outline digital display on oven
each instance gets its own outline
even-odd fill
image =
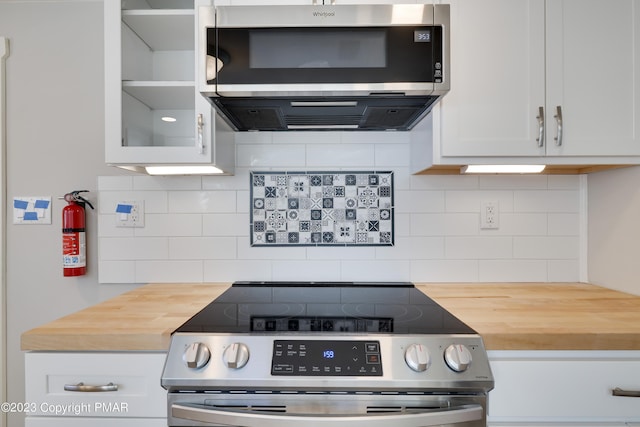
[[[382,376],[382,365],[379,341],[295,340],[274,340],[272,366],[271,371],[272,375],[295,376]]]

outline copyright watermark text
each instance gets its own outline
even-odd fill
[[[129,412],[129,404],[126,402],[111,402],[55,403],[15,402],[2,402],[0,405],[0,413],[7,413],[46,414],[60,416],[78,416],[90,414],[102,414],[106,413],[123,414]]]

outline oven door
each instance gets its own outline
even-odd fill
[[[226,393],[193,393],[188,396],[178,393],[169,394],[169,426],[233,426],[256,427],[331,427],[345,425],[352,427],[424,427],[431,426],[486,427],[486,395],[461,396],[416,394],[330,393],[277,393],[236,392]]]

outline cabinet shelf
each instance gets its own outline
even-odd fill
[[[180,9],[146,9],[142,10],[122,10],[122,21],[142,40],[143,40],[152,51],[183,50],[194,50],[195,43],[194,38],[194,10]],[[167,31],[168,27],[172,30]]]
[[[153,110],[170,109],[194,109],[195,85],[193,81],[188,82],[180,81],[122,81],[122,90],[127,93]]]

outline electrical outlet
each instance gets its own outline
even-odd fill
[[[116,207],[116,227],[139,228],[144,227],[144,201],[124,201],[118,203]]]
[[[480,222],[480,229],[499,229],[499,203],[496,201],[484,201],[481,203]]]

